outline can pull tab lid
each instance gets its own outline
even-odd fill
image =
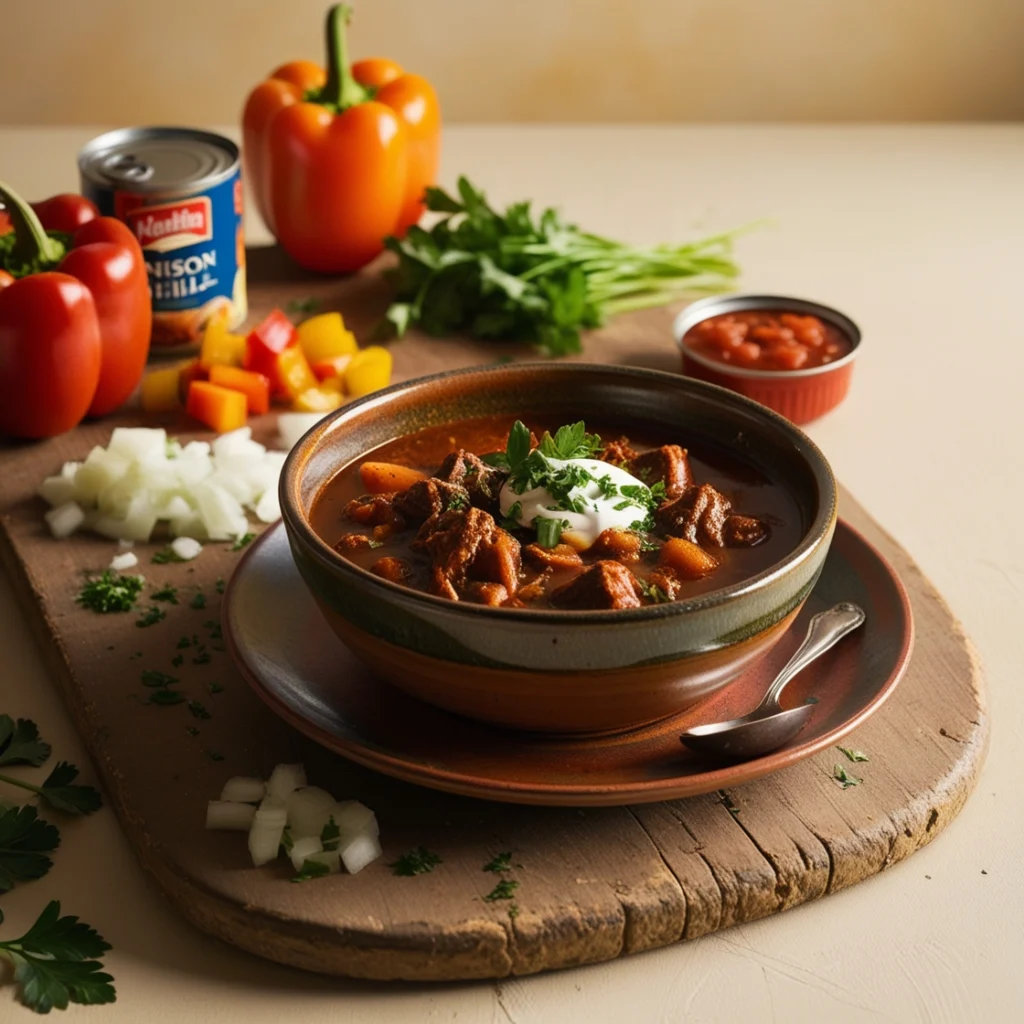
[[[104,170],[109,178],[116,180],[131,182],[135,183],[148,181],[154,175],[154,167],[130,153],[115,154],[104,163]]]

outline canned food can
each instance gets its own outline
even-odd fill
[[[226,315],[230,330],[241,325],[247,314],[242,193],[239,150],[233,142],[216,134],[186,128],[146,127],[115,130],[90,141],[78,156],[82,193],[95,203],[102,214],[120,219],[132,229],[144,252],[149,279],[153,312],[151,355],[177,355],[197,348],[206,322],[214,315]]]

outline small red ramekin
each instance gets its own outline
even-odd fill
[[[744,294],[717,296],[697,301],[680,312],[674,320],[673,332],[682,354],[682,371],[684,375],[723,386],[752,399],[779,413],[797,425],[809,423],[834,408],[845,398],[850,386],[854,361],[860,348],[861,334],[856,324],[837,310],[811,301],[784,296]],[[808,369],[788,370],[764,370],[730,366],[694,351],[684,343],[685,336],[698,323],[718,315],[753,310],[773,311],[815,316],[833,325],[851,342],[851,352],[834,362]]]

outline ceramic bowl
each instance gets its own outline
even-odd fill
[[[849,391],[855,361],[860,350],[861,336],[858,326],[840,311],[816,302],[787,296],[746,294],[717,296],[693,302],[675,317],[673,332],[681,352],[683,374],[725,387],[761,403],[799,425],[814,421],[841,403]],[[851,343],[851,351],[843,357],[823,366],[794,370],[752,369],[724,364],[689,347],[685,341],[686,334],[699,323],[714,316],[750,310],[766,310],[816,316],[837,328]]]
[[[797,614],[822,568],[836,523],[836,484],[825,458],[809,439],[782,417],[727,390],[672,374],[621,367],[547,362],[455,371],[402,383],[341,408],[312,429],[291,451],[281,478],[282,517],[296,566],[329,624],[346,645],[381,678],[426,702],[460,714],[513,728],[558,733],[592,733],[630,729],[675,713],[721,688],[772,647]],[[691,599],[635,609],[590,611],[503,609],[450,601],[385,581],[338,555],[309,525],[314,500],[338,470],[393,438],[428,427],[494,413],[563,422],[579,419],[647,428],[658,435],[708,441],[734,448],[742,458],[764,467],[795,499],[804,526],[802,539],[785,559],[745,581]]]

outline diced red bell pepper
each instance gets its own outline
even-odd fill
[[[209,375],[210,383],[241,392],[246,396],[249,414],[259,415],[268,412],[270,396],[270,381],[261,374],[225,365],[215,365],[210,368]]]
[[[269,379],[273,394],[280,390],[281,385],[277,370],[277,361],[280,354],[298,343],[298,337],[295,328],[284,312],[276,308],[255,328],[251,331],[246,340],[246,348],[243,364],[244,369],[261,374]]]

